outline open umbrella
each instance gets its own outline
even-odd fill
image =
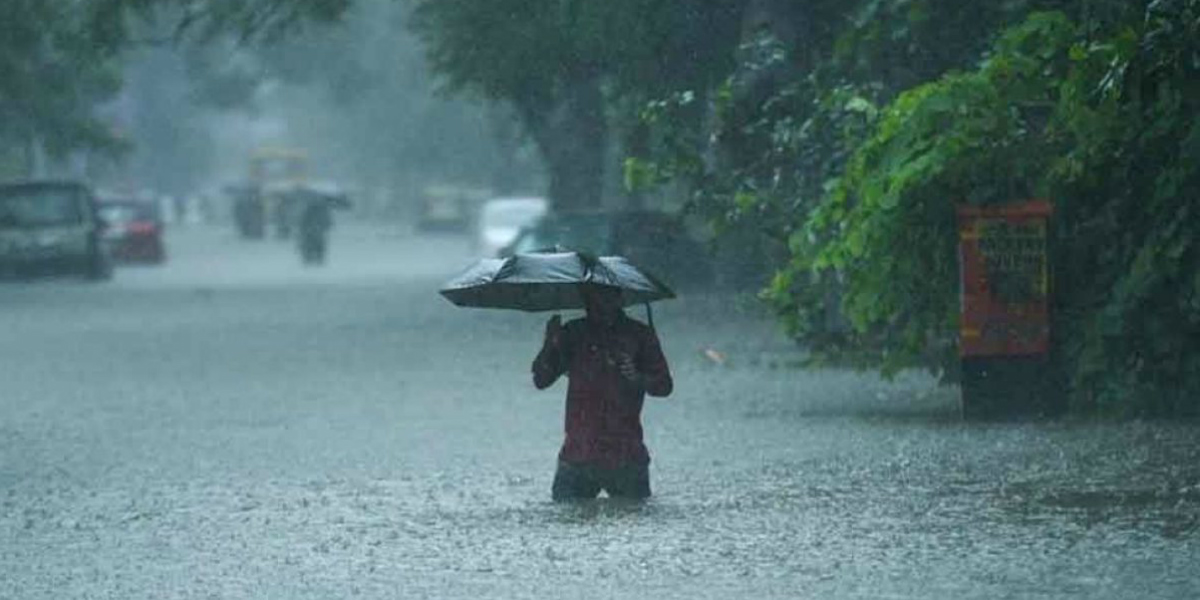
[[[290,201],[298,204],[324,202],[332,208],[341,209],[349,209],[353,207],[352,203],[347,192],[335,184],[322,182],[302,182],[282,185],[273,188],[268,191],[274,193]]]
[[[352,203],[348,195],[343,191],[336,189],[316,187],[309,187],[301,188],[298,192],[303,198],[310,202],[327,202],[332,208],[341,209],[349,209],[353,207]]]
[[[675,294],[663,283],[619,256],[595,257],[581,252],[564,252],[518,254],[502,259],[487,258],[482,259],[448,282],[439,292],[457,306],[522,310],[532,312],[577,309],[585,308],[579,284],[589,283],[613,287],[621,289],[625,306],[650,303],[657,300],[674,298]]]

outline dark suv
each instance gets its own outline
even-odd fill
[[[81,183],[66,181],[32,181],[0,185],[0,275],[23,277],[47,274],[70,273],[97,280],[112,277],[112,264],[103,237],[104,224],[98,214],[96,201],[89,187]]]
[[[560,249],[584,251],[599,255],[616,255],[623,256],[668,284],[683,289],[712,285],[714,275],[713,262],[709,251],[702,243],[690,236],[679,219],[664,212],[645,210],[626,210],[622,211],[587,213],[550,213],[523,229],[513,242],[500,251],[500,256]]]

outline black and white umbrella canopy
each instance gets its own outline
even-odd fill
[[[673,298],[675,294],[663,283],[620,256],[596,257],[577,252],[519,254],[502,259],[483,258],[443,286],[440,293],[457,306],[519,310],[531,312],[583,309],[584,304],[579,284],[593,284],[621,289],[624,306],[629,306]]]

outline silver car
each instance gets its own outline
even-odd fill
[[[104,225],[97,212],[97,204],[90,189],[82,183],[67,181],[32,181],[0,185],[0,275],[22,277],[55,274],[74,274],[95,280],[106,279],[112,276],[112,263],[103,236]]]

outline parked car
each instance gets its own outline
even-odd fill
[[[476,223],[476,235],[474,241],[476,253],[482,256],[492,257],[497,256],[500,250],[512,242],[523,228],[534,223],[548,211],[548,202],[542,197],[500,197],[486,201],[480,208]]]
[[[508,256],[517,253],[542,252],[560,249],[584,251],[599,255],[620,255],[672,286],[682,289],[712,285],[714,278],[713,260],[705,244],[691,236],[680,219],[664,212],[645,210],[628,210],[615,212],[547,214],[520,232],[514,241],[500,251],[499,256]]]
[[[0,185],[0,273],[11,276],[25,277],[47,274],[76,274],[94,280],[108,279],[112,274],[111,258],[103,241],[104,224],[98,212],[95,198],[90,188],[83,183],[70,181],[31,181]]]
[[[109,244],[113,258],[120,262],[133,262],[157,264],[164,262],[166,258],[161,211],[157,202],[121,197],[104,197],[99,202],[99,212],[106,224],[105,239]]]

